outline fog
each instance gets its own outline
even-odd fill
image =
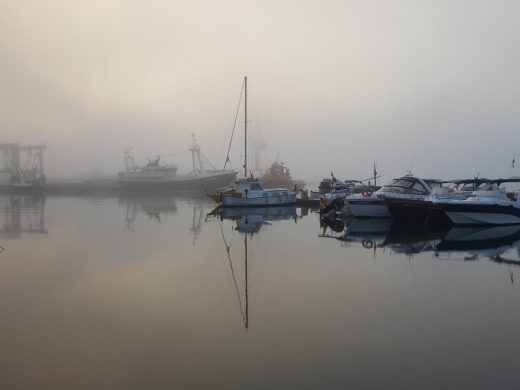
[[[64,176],[96,171],[111,174],[123,169],[123,147],[133,146],[137,158],[161,156],[179,165],[179,171],[189,171],[191,162],[188,150],[194,132],[206,156],[218,166],[222,167],[244,75],[249,75],[251,143],[262,146],[264,162],[274,161],[278,153],[297,179],[316,180],[333,172],[340,178],[369,178],[375,161],[384,181],[412,170],[415,175],[444,178],[509,175],[513,155],[518,154],[520,114],[516,106],[520,97],[520,31],[520,3],[513,1],[366,1],[177,1],[146,1],[0,0],[0,141],[47,144],[46,165],[47,176]],[[242,166],[243,119],[239,121],[230,159],[237,170]],[[520,175],[520,168],[515,168],[512,175]]]

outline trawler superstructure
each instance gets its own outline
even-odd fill
[[[125,159],[126,171],[118,173],[118,185],[122,190],[147,192],[148,191],[180,191],[209,190],[223,188],[231,184],[236,177],[237,172],[230,170],[205,169],[202,159],[203,157],[198,142],[193,137],[193,143],[191,148],[193,168],[188,174],[177,174],[177,167],[174,165],[160,165],[160,156],[141,167],[136,166],[135,162],[131,149],[125,149]],[[208,163],[208,159],[204,158]]]

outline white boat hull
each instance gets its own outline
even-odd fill
[[[258,207],[260,206],[265,207],[275,206],[295,205],[297,192],[291,192],[283,191],[287,194],[279,193],[274,192],[265,195],[267,196],[243,197],[225,196],[222,200],[222,207]]]
[[[453,223],[457,225],[487,224],[498,225],[516,224],[520,224],[520,218],[514,215],[499,213],[471,212],[448,212],[446,213]]]
[[[488,191],[491,193],[485,198],[476,196],[466,200],[462,200],[432,201],[436,206],[443,210],[455,225],[505,225],[520,224],[520,203],[506,198],[502,192],[494,191]],[[501,195],[504,197],[495,196],[495,194]],[[496,197],[493,200],[492,196]]]

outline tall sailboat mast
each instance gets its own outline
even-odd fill
[[[245,76],[244,79],[244,93],[245,97],[244,102],[244,115],[245,119],[244,132],[245,133],[244,140],[244,154],[245,152],[244,159],[244,177],[247,177],[247,124],[248,123],[247,118],[247,76]]]

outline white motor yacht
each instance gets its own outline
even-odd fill
[[[471,196],[464,200],[444,198],[436,198],[432,197],[432,206],[443,211],[455,225],[505,225],[520,224],[520,204],[518,194],[512,199],[506,193],[504,188],[495,184],[493,188],[485,190],[474,191]]]
[[[351,195],[346,197],[346,205],[349,211],[354,217],[369,218],[388,218],[392,216],[386,204],[386,198],[423,199],[431,193],[434,188],[442,187],[442,181],[435,179],[422,179],[412,176],[405,176],[394,180],[377,191],[365,191],[360,194]]]

